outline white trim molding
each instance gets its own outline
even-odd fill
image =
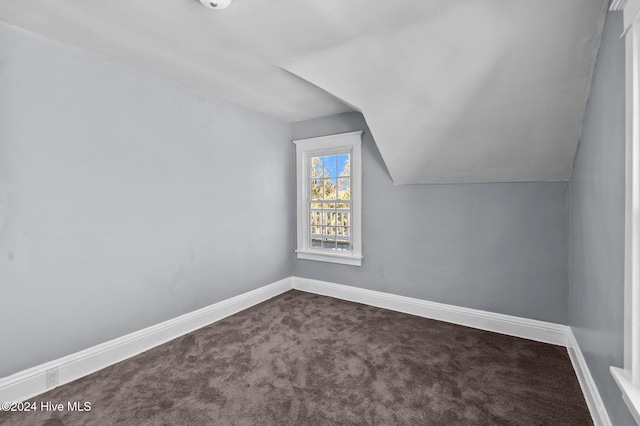
[[[611,374],[613,375],[614,379],[622,391],[622,397],[629,409],[637,424],[640,424],[640,413],[637,406],[632,401],[640,401],[640,389],[632,384],[630,372],[628,370],[615,367],[610,367]]]
[[[276,282],[161,323],[67,356],[0,379],[0,402],[22,401],[52,389],[46,386],[46,372],[53,369],[58,369],[58,386],[62,385],[134,356],[188,333],[213,323],[278,295],[290,290],[292,286],[291,278],[286,278]]]
[[[620,11],[624,10],[624,8],[628,0],[613,0],[611,1],[610,10],[613,11]]]
[[[423,317],[475,328],[552,344],[567,346],[568,326],[564,325],[467,308],[381,292],[306,278],[293,277],[293,288],[299,290],[382,308]]]
[[[567,347],[569,355],[589,410],[595,426],[612,426],[606,409],[595,382],[592,376],[582,352],[572,330],[568,330],[568,343]]]
[[[637,18],[640,11],[640,0],[612,0],[609,9],[612,11],[623,11],[623,35],[626,33]]]
[[[297,216],[297,258],[301,259],[336,263],[354,266],[361,266],[362,257],[362,235],[361,231],[362,217],[362,172],[361,147],[363,130],[345,133],[296,140],[292,141],[296,146]],[[351,249],[343,251],[332,251],[328,249],[315,248],[311,247],[310,226],[310,180],[311,158],[315,156],[336,154],[346,152],[350,153],[350,186],[351,190],[350,211],[350,235]]]
[[[51,389],[46,386],[46,372],[58,368],[59,386],[67,383],[139,354],[145,351],[234,314],[292,289],[298,290],[432,319],[466,326],[483,330],[567,347],[573,365],[593,419],[596,426],[611,426],[607,413],[580,349],[570,328],[564,325],[434,302],[317,280],[292,276],[257,289],[133,333],[15,374],[0,380],[0,402],[24,401]]]
[[[612,10],[623,10],[624,15],[625,59],[626,64],[625,75],[625,120],[626,124],[625,161],[625,248],[624,271],[624,369],[614,366],[609,369],[621,391],[623,399],[636,420],[640,425],[640,351],[640,0],[617,1],[610,6]]]
[[[625,269],[624,274],[625,284],[625,369],[630,370],[632,381],[635,385],[640,385],[640,327],[639,329],[640,301],[638,293],[640,289],[640,134],[639,130],[640,122],[638,115],[640,111],[640,25],[633,25],[631,31],[625,36],[626,50],[626,136],[625,167],[626,171],[625,194]]]

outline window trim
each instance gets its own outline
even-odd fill
[[[624,368],[610,367],[611,373],[622,392],[622,397],[636,421],[640,425],[640,0],[613,0],[610,10],[622,10],[624,14],[624,31],[622,36],[625,37],[626,87],[625,115],[626,129],[625,156],[625,223],[624,296]]]
[[[328,262],[356,266],[361,266],[362,256],[361,220],[362,216],[361,202],[362,196],[362,185],[361,148],[363,131],[352,132],[302,139],[291,141],[296,145],[297,215],[297,246],[296,253],[298,259]],[[311,248],[308,231],[310,214],[309,209],[308,197],[310,193],[309,182],[309,169],[308,165],[310,157],[321,154],[331,154],[339,151],[344,152],[349,151],[351,155],[350,161],[351,167],[351,250],[343,252],[336,252],[325,249]]]

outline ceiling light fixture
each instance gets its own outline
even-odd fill
[[[201,4],[202,4],[206,7],[213,9],[225,9],[231,4],[232,0],[199,0]]]

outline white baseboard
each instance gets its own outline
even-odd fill
[[[0,379],[0,402],[22,401],[54,388],[47,388],[45,379],[47,370],[58,368],[59,386],[141,353],[152,348],[229,316],[292,289],[292,281],[290,277],[279,281],[164,322],[64,357]]]
[[[567,346],[568,326],[485,311],[444,304],[408,297],[310,279],[293,277],[293,288],[299,290],[364,304],[423,317],[499,333],[562,346]]]
[[[585,359],[577,341],[571,329],[569,329],[568,336],[568,352],[579,382],[592,418],[595,426],[612,426],[605,406],[601,398],[596,384],[591,374]]]
[[[46,371],[58,368],[59,386],[129,358],[164,343],[241,311],[285,292],[293,288],[303,291],[369,305],[391,310],[494,332],[567,347],[568,351],[593,419],[596,426],[611,426],[606,410],[576,340],[568,326],[439,303],[294,276],[279,281],[167,321],[90,348],[0,379],[0,402],[26,400],[51,389],[46,387]]]

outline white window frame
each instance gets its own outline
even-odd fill
[[[613,0],[610,10],[622,10],[624,15],[623,33],[626,47],[626,106],[625,195],[625,280],[624,303],[625,314],[624,323],[624,368],[611,367],[611,372],[622,392],[622,397],[636,421],[640,425],[640,0]]]
[[[362,131],[344,133],[297,140],[292,141],[296,146],[297,208],[297,258],[301,259],[328,262],[356,266],[361,266],[362,256],[361,220],[362,214],[361,204],[362,194],[361,186],[362,176],[361,157]],[[309,235],[309,225],[310,217],[309,204],[310,190],[309,186],[310,178],[310,159],[314,156],[332,154],[339,152],[349,152],[351,169],[351,250],[345,251],[336,251],[311,247]]]

